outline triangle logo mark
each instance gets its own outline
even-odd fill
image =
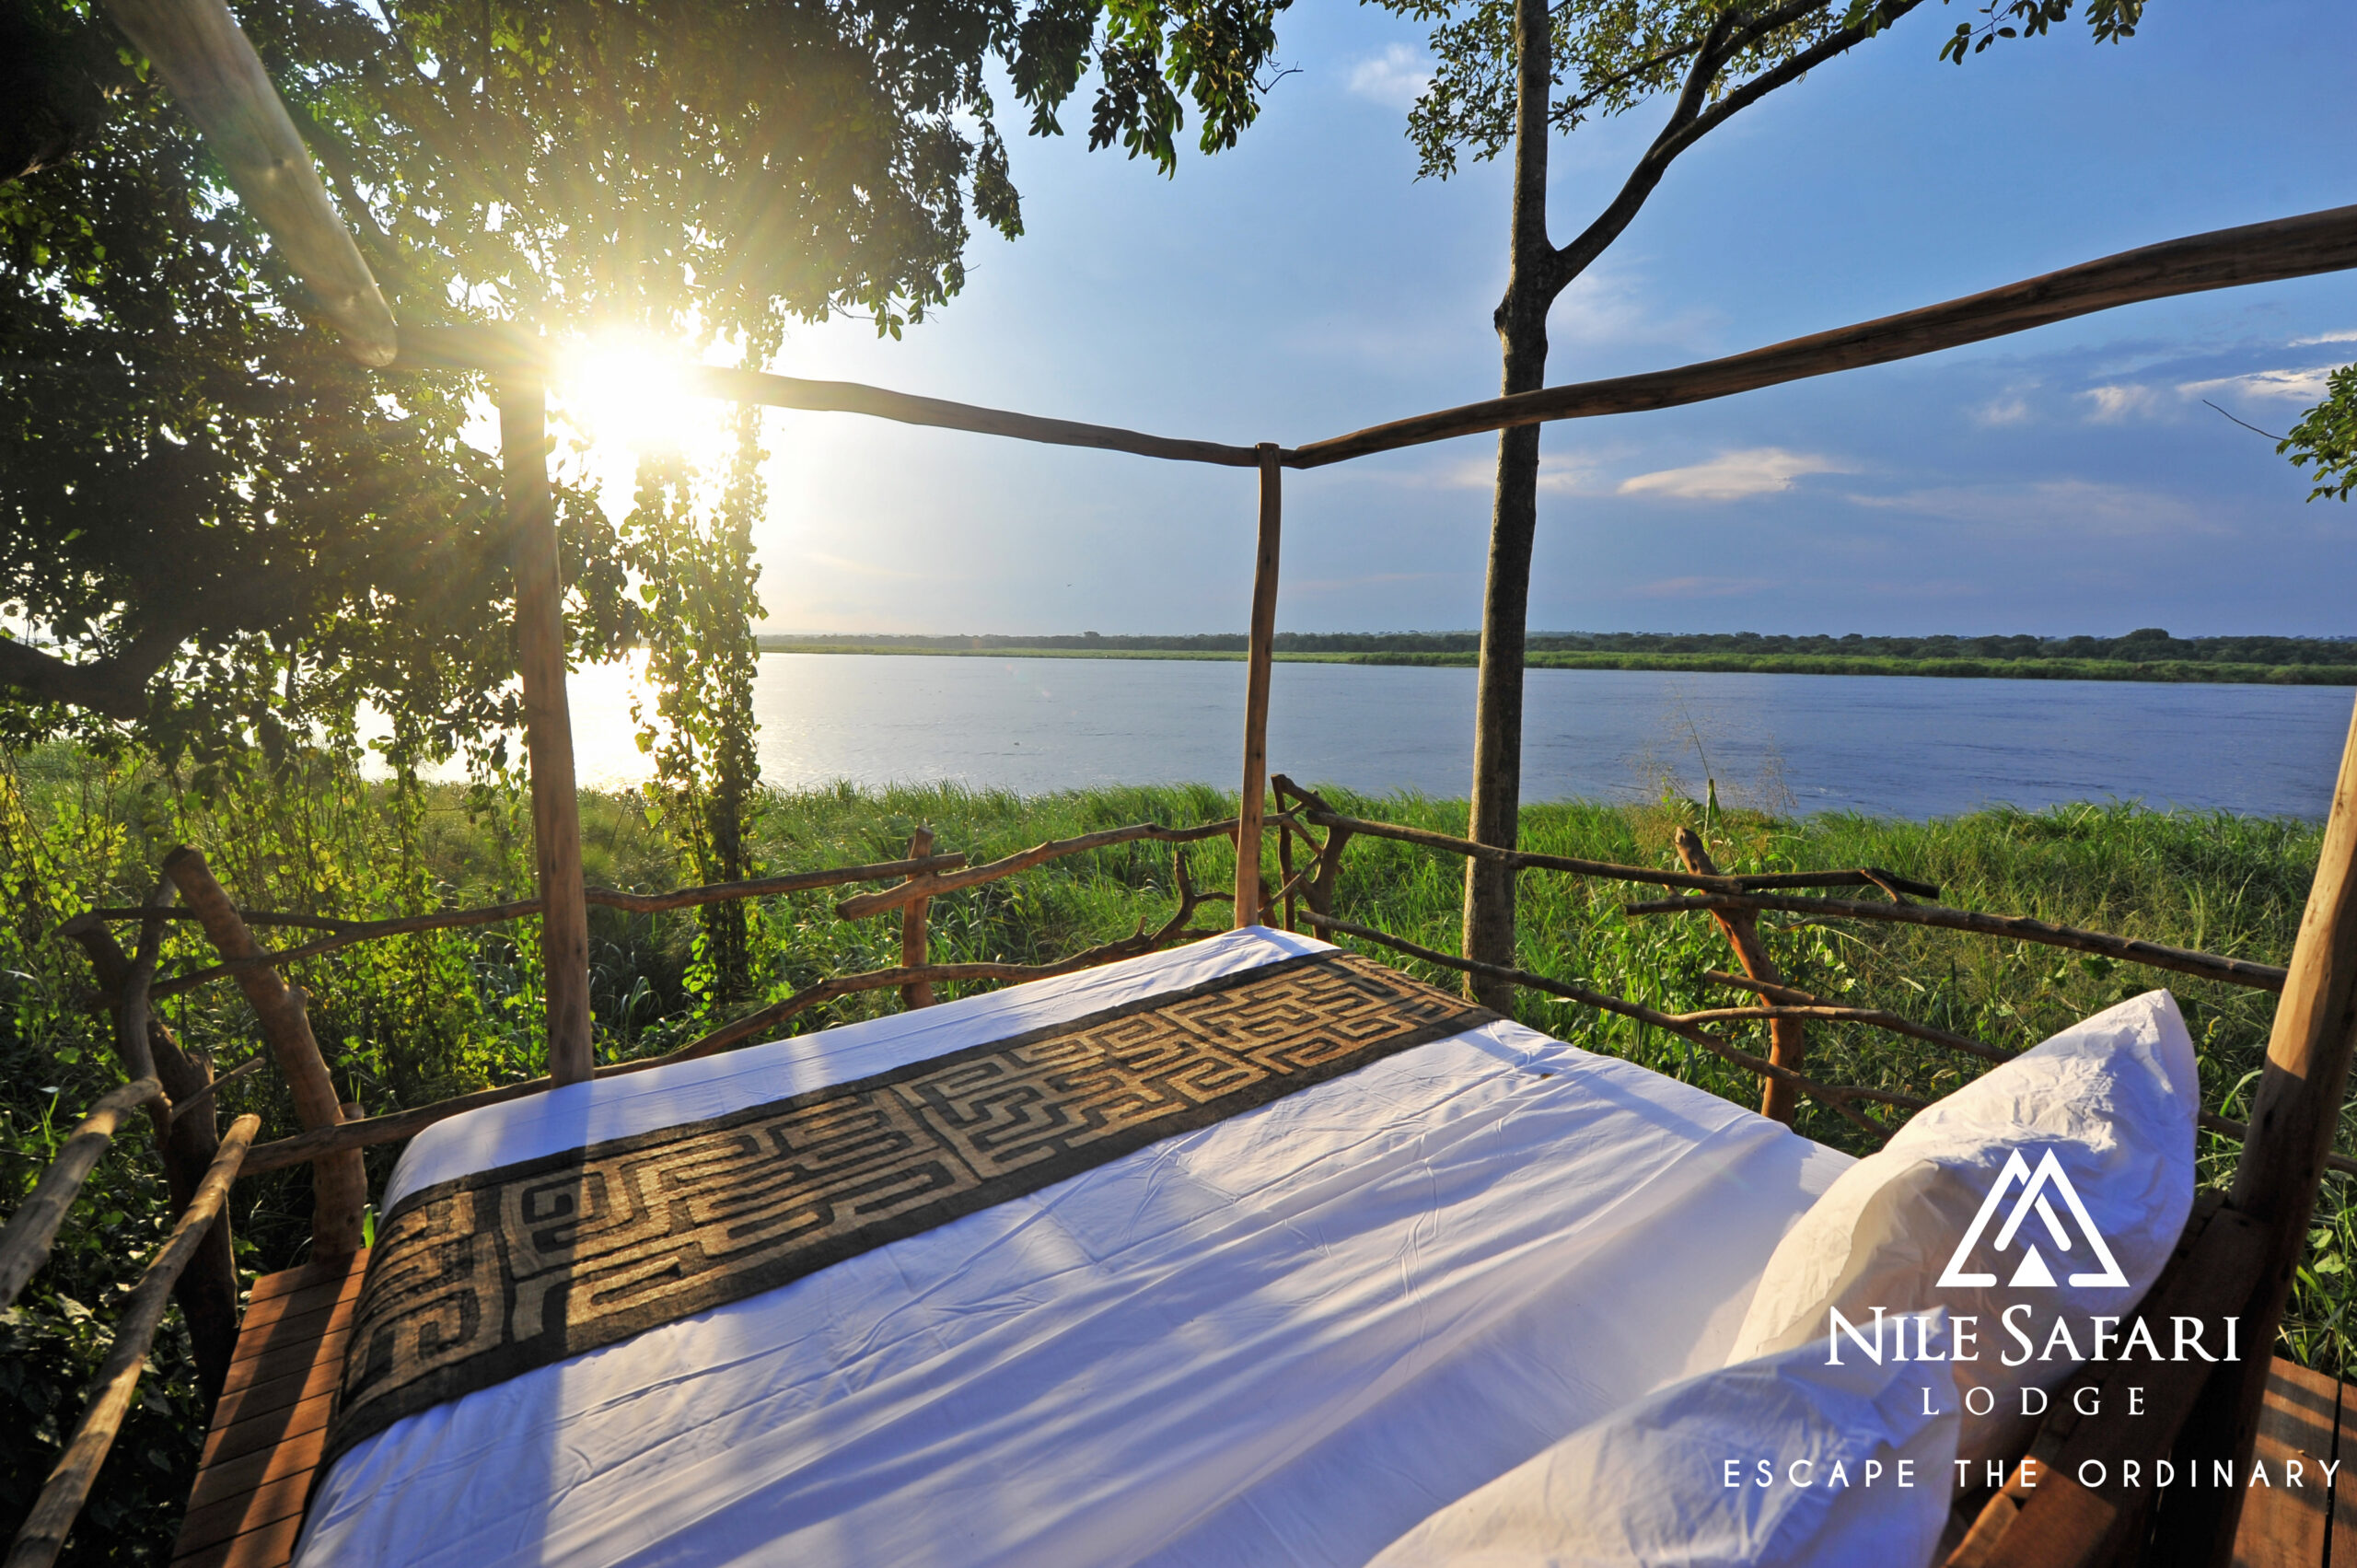
[[[2034,1170],[2017,1148],[2009,1156],[1936,1284],[1943,1289],[1996,1285],[1994,1272],[1968,1270],[1971,1255],[2009,1195],[2013,1202],[1990,1245],[2000,1254],[2010,1250],[2019,1237],[2025,1253],[2010,1280],[2013,1287],[2055,1288],[2057,1279],[2035,1240],[2041,1233],[2066,1260],[2076,1252],[2098,1267],[2070,1272],[2067,1282],[2073,1287],[2125,1287],[2129,1283],[2051,1148],[2047,1150]],[[2023,1227],[2034,1219],[2038,1223],[2025,1236]]]
[[[2034,1245],[2029,1247],[2026,1256],[2008,1283],[2013,1287],[2054,1287],[2056,1282],[2042,1256]]]

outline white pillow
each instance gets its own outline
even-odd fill
[[[1785,1237],[1772,1256],[1736,1337],[1730,1362],[1829,1341],[1836,1309],[1873,1342],[1875,1308],[1889,1316],[1945,1307],[1958,1350],[1952,1368],[1957,1400],[1968,1400],[1960,1452],[1976,1462],[2012,1455],[2026,1443],[2049,1390],[2095,1353],[2097,1317],[2120,1319],[2142,1299],[2175,1248],[2191,1208],[2199,1080],[2193,1047],[2173,997],[2156,990],[2080,1022],[1920,1112],[1878,1152],[1845,1171]],[[2104,1325],[2108,1356],[2145,1350],[2119,1344],[2116,1323]]]
[[[1710,1568],[1740,1564],[1747,1568],[1913,1568],[1930,1561],[1947,1518],[1957,1429],[1956,1414],[1922,1415],[1921,1367],[1848,1355],[1833,1366],[1816,1343],[1675,1383],[1576,1433],[1430,1516],[1379,1554],[1369,1568]],[[1946,1343],[1944,1317],[1935,1311],[1912,1319],[1910,1331],[1936,1352]]]

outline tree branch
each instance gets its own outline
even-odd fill
[[[1596,103],[1616,88],[1638,79],[1655,68],[1695,52],[1703,47],[1706,39],[1689,39],[1608,76],[1581,96],[1568,100],[1556,110],[1558,115],[1573,115]]]
[[[1714,18],[1698,48],[1668,123],[1638,162],[1614,200],[1579,236],[1553,253],[1544,284],[1546,302],[1550,303],[1625,231],[1660,180],[1676,153],[1661,151],[1678,131],[1701,113],[1700,106],[1724,63],[1724,45],[1735,20],[1733,12],[1723,12]],[[1829,4],[1831,0],[1812,0],[1817,4]]]
[[[1864,20],[1840,30],[1734,90],[1692,122],[1664,153],[1665,163],[1743,109],[1886,29],[1921,4],[1922,0],[1887,0]]]
[[[0,638],[0,685],[32,702],[57,703],[84,708],[117,720],[135,720],[145,716],[150,708],[146,689],[156,675],[168,663],[192,628],[169,623],[142,632],[119,652],[108,657],[84,662],[68,662],[19,640]]]
[[[1738,25],[1735,13],[1722,13],[1701,46],[1668,122],[1636,164],[1617,196],[1584,231],[1556,252],[1550,279],[1550,300],[1583,273],[1629,226],[1678,156],[1744,108],[1891,25],[1922,0],[1887,0],[1862,21],[1843,29],[1760,75],[1706,109],[1702,102],[1727,61],[1774,31],[1828,7],[1833,0],[1792,0],[1785,5]]]

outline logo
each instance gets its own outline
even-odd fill
[[[1970,1257],[2002,1202],[2018,1185],[2019,1191],[1991,1247],[2000,1255],[2008,1252],[2019,1240],[2025,1251],[2008,1283],[2014,1287],[2055,1287],[2056,1278],[2038,1245],[2041,1234],[2060,1255],[2073,1253],[2073,1239],[2052,1201],[2059,1198],[2098,1270],[2071,1272],[2068,1283],[2074,1287],[2125,1287],[2129,1283],[2051,1148],[2047,1151],[2034,1171],[2017,1148],[2008,1159],[1936,1284],[1940,1288],[1991,1286],[1998,1283],[1994,1272],[1964,1272]]]

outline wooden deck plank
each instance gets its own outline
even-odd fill
[[[218,1427],[209,1434],[199,1462],[204,1467],[230,1459],[326,1425],[332,1411],[333,1395],[326,1391],[296,1403],[292,1409],[283,1406],[263,1415]]]
[[[340,1381],[340,1368],[324,1360],[305,1370],[257,1383],[242,1390],[226,1391],[215,1407],[215,1424],[225,1425],[260,1418],[332,1390]]]
[[[289,1564],[298,1541],[302,1517],[298,1514],[259,1527],[251,1531],[175,1558],[172,1568],[256,1568],[264,1564]]]
[[[265,1331],[273,1336],[275,1343],[262,1353],[232,1363],[224,1385],[224,1397],[243,1394],[261,1385],[301,1373],[315,1365],[320,1353],[341,1355],[354,1304],[346,1302],[339,1307],[341,1318],[330,1314],[309,1315],[292,1323],[274,1325]]]
[[[340,1340],[347,1333],[354,1303],[346,1300],[330,1310],[306,1314],[269,1326],[263,1331],[272,1341],[241,1358],[233,1358],[225,1384],[225,1393],[309,1366],[326,1340]],[[331,1348],[341,1354],[341,1343]]]
[[[2338,1458],[2349,1462],[2336,1480],[2332,1507],[2328,1561],[2336,1561],[2345,1568],[2357,1563],[2357,1473],[2350,1473],[2357,1469],[2357,1385],[2342,1384],[2339,1413]]]
[[[2270,1370],[2253,1460],[2264,1467],[2271,1484],[2247,1489],[2232,1559],[2236,1568],[2324,1568],[2334,1510],[2337,1475],[2326,1469],[2340,1453],[2341,1386],[2333,1379],[2278,1357]]]
[[[277,1295],[327,1281],[343,1279],[351,1271],[354,1258],[330,1258],[258,1279],[249,1294],[249,1305],[266,1301]],[[366,1260],[366,1250],[354,1256]]]
[[[299,1537],[303,1514],[326,1443],[329,1415],[366,1259],[366,1252],[273,1275],[256,1283],[173,1554],[174,1568],[286,1568]]]
[[[354,1270],[340,1280],[323,1281],[289,1292],[277,1294],[262,1301],[250,1303],[240,1320],[241,1349],[244,1336],[295,1314],[329,1309],[341,1300],[355,1297],[360,1288],[364,1272]]]
[[[286,1518],[299,1516],[307,1502],[312,1479],[311,1467],[263,1484],[243,1493],[224,1498],[201,1507],[192,1506],[185,1516],[175,1552],[197,1551]]]

